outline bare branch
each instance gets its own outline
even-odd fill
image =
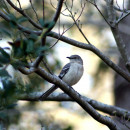
[[[87,102],[95,108],[95,109],[108,114],[112,116],[123,117],[126,119],[124,120],[129,120],[130,118],[130,111],[123,109],[119,107],[114,106],[105,104],[89,98],[84,96],[82,96],[86,102]],[[18,100],[33,101],[39,101],[39,97],[45,92],[33,92],[35,93],[25,94],[16,95],[16,97]],[[68,96],[68,95],[63,93],[59,94],[54,93],[52,94],[43,101],[60,101],[58,102],[67,101],[74,101],[73,99]]]
[[[38,23],[39,21],[39,19],[36,11],[32,3],[32,0],[29,0],[31,4],[31,6],[36,16]]]
[[[127,13],[117,20],[116,24],[118,24],[129,15],[130,15],[130,11],[127,12]]]
[[[45,1],[43,0],[42,4],[43,2],[43,22],[45,19]]]
[[[61,36],[60,39],[62,41],[77,47],[88,50],[92,51],[94,53],[99,57],[109,66],[114,70],[128,81],[130,82],[130,74],[129,74],[122,69],[118,66],[115,64],[99,50],[94,46],[91,44],[87,44],[73,40],[73,39],[63,36]],[[48,35],[50,36],[57,39],[58,37],[59,39],[59,34],[56,33],[51,31],[52,32]]]
[[[54,75],[52,75],[48,73],[43,69],[40,67],[39,67],[36,72],[36,73],[44,79],[54,84],[64,91],[66,93],[73,99],[87,112],[96,120],[101,123],[107,125],[110,129],[115,130],[119,130],[119,129],[116,125],[114,121],[110,119],[112,118],[105,116],[104,116],[100,114],[96,111],[95,110],[89,103],[85,101],[83,97],[71,87],[69,86],[61,80],[61,79]]]
[[[17,0],[20,8],[21,10],[22,8],[21,4],[19,0]]]
[[[49,73],[53,75],[53,73],[49,67],[49,66],[45,60],[43,58],[42,62],[48,71]]]
[[[49,36],[54,38],[59,39],[62,41],[67,43],[68,44],[78,47],[83,49],[92,51],[94,53],[99,57],[109,66],[114,70],[128,81],[130,82],[130,74],[129,74],[125,71],[115,64],[99,50],[94,46],[92,44],[88,44],[80,42],[77,41],[70,38],[64,36],[60,36],[60,35],[56,33],[51,31],[48,35]],[[32,33],[39,35],[43,32],[41,31],[36,31],[29,29],[26,28],[20,25],[17,25],[19,29],[20,30],[28,34],[34,34]],[[1,11],[0,12],[0,16],[6,20],[6,21],[10,21],[10,18]]]
[[[105,17],[98,7],[95,0],[94,1],[94,3],[90,1],[86,0],[87,1],[96,7],[96,8],[100,14],[109,26],[111,27],[111,25],[107,19]]]
[[[22,73],[26,75],[28,75],[35,72],[37,69],[37,68],[32,67],[29,69],[23,68],[25,67],[21,67],[17,69]]]
[[[127,49],[126,48],[125,44],[121,36],[117,25],[116,28],[113,28],[111,29],[117,44],[119,50],[122,57],[125,62],[127,68],[130,73],[130,63],[129,65],[130,61],[130,60]]]
[[[116,24],[116,16],[114,7],[113,2],[115,1],[111,0],[106,0],[107,5],[108,19],[111,25],[111,26],[109,27],[114,28]]]
[[[113,26],[111,28],[113,34],[116,41],[116,43],[120,52],[120,53],[122,57],[125,62],[127,68],[130,73],[130,64],[129,66],[130,60],[129,55],[124,42],[121,36],[119,31],[118,26],[116,19],[116,14],[113,4],[113,0],[107,0],[107,8],[108,6],[107,10],[109,17],[109,19]]]
[[[119,8],[115,6],[114,5],[114,9],[120,12],[128,13],[130,10],[124,9],[125,10],[120,9],[120,6]],[[118,0],[116,0],[116,1],[117,1]]]
[[[84,6],[83,6],[80,14],[78,18],[77,19],[76,21],[74,17],[74,16],[71,10],[68,8],[66,2],[65,4],[67,9],[70,13],[71,16],[70,16],[73,20],[78,29],[82,35],[88,43],[88,44],[92,44],[90,42],[85,35],[82,30],[79,26],[77,22],[77,21],[80,17],[83,12],[84,9],[86,4],[84,2]]]
[[[52,26],[47,30],[45,34],[46,34],[52,30],[52,29],[55,25],[60,15],[63,4],[63,1],[65,0],[59,0],[57,5],[57,9],[55,14],[52,19],[53,24],[54,22],[53,26]]]

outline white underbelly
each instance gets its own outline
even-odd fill
[[[73,63],[72,65],[71,63],[71,67],[67,73],[63,78],[62,80],[68,84],[70,86],[74,85],[75,84],[79,81],[83,74],[83,66],[82,65],[77,63]]]

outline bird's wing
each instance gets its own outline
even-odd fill
[[[59,78],[62,79],[69,70],[70,66],[70,63],[69,63],[65,65],[61,71],[59,75]]]

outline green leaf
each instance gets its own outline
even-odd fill
[[[0,47],[0,51],[5,57],[9,59],[10,58],[9,54],[5,51],[4,50],[4,49]]]
[[[7,36],[11,38],[12,35],[10,34],[12,33],[7,30],[3,28],[1,29],[0,30],[0,34]]]
[[[14,82],[9,80],[3,80],[3,82],[4,90],[5,90],[2,96],[5,98],[7,97],[11,97],[9,96],[12,95],[14,93],[15,93],[16,86]]]
[[[0,67],[4,67],[3,66],[0,62]]]
[[[17,28],[17,18],[12,14],[8,14],[9,18],[10,18],[10,22],[9,23],[12,28]]]
[[[17,28],[17,23],[14,21],[10,21],[9,23],[12,28]]]
[[[36,41],[38,38],[39,37],[35,34],[31,34],[29,35],[29,39],[32,39],[30,40]]]
[[[48,50],[48,47],[46,46],[42,46],[44,47],[38,47],[35,52],[36,57],[37,56],[41,55],[44,51]]]
[[[55,24],[55,22],[53,21],[48,21],[44,22],[43,19],[40,19],[39,21],[42,27],[48,28],[52,28]]]
[[[39,22],[40,23],[43,28],[45,24],[43,19],[40,19]]]
[[[55,24],[55,22],[53,21],[51,21],[48,26],[48,28],[52,28]]]
[[[7,119],[7,114],[6,114],[2,112],[0,112],[0,119],[4,120]]]
[[[13,109],[18,105],[15,103],[11,104],[10,104],[5,108],[9,109]]]
[[[18,61],[16,62],[12,62],[11,64],[14,68],[15,69],[17,70],[19,67],[24,67],[27,63],[27,61],[22,61],[24,62]]]
[[[1,69],[0,72],[0,77],[6,77],[10,78],[11,76],[9,74],[5,69]]]
[[[33,40],[28,40],[26,51],[28,54],[31,53],[35,52],[34,51],[34,44]]]
[[[6,64],[10,62],[10,58],[9,54],[5,51],[3,51],[5,50],[0,47],[0,64]]]
[[[14,57],[17,58],[23,58],[25,55],[25,50],[23,48],[19,47],[15,47],[13,48],[14,52]]]
[[[20,24],[27,21],[28,19],[24,17],[22,17],[20,18],[16,21]]]
[[[8,14],[8,18],[9,17],[11,21],[17,21],[17,18],[12,14]]]

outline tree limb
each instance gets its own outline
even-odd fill
[[[107,10],[109,18],[110,23],[112,24],[111,29],[117,45],[119,51],[122,57],[125,62],[127,68],[130,73],[130,63],[129,65],[130,61],[129,55],[124,42],[120,34],[118,27],[118,22],[120,21],[116,21],[116,14],[113,3],[115,2],[112,0],[106,0],[107,2]],[[128,12],[127,16],[129,14]]]
[[[63,36],[61,36],[60,39],[62,41],[77,47],[88,50],[92,51],[94,53],[99,57],[109,66],[114,70],[128,81],[130,82],[130,74],[125,71],[115,64],[107,57],[99,50],[94,46],[91,44],[87,44],[80,42],[77,41],[67,37]],[[51,31],[52,32],[48,35],[50,36],[57,39],[58,37],[59,39],[59,34],[56,33]]]
[[[105,116],[104,116],[98,113],[89,103],[85,101],[83,97],[71,87],[69,86],[61,80],[61,79],[54,75],[50,75],[52,74],[46,72],[43,68],[39,67],[36,72],[39,76],[51,83],[55,84],[55,85],[59,86],[59,88],[69,95],[72,99],[73,99],[88,113],[96,120],[101,123],[107,125],[110,129],[115,130],[119,130],[119,129],[113,120],[110,119],[112,118]]]
[[[82,96],[86,102],[88,102],[91,106],[95,108],[95,109],[110,115],[112,116],[123,117],[127,120],[129,120],[130,118],[130,111],[123,109],[119,107],[114,106],[105,104],[89,98],[84,96]],[[33,101],[39,101],[39,97],[44,93],[42,92],[32,92],[34,93],[26,94],[25,93],[23,94],[16,95],[16,97],[18,100]],[[75,101],[71,98],[66,94],[64,93],[59,94],[58,92],[58,94],[54,93],[55,94],[52,94],[43,101],[56,101],[60,102],[65,101]]]
[[[125,79],[130,82],[130,74],[125,71],[119,67],[119,66],[115,64],[107,57],[99,50],[93,45],[92,44],[88,44],[80,42],[64,36],[59,36],[61,35],[56,33],[52,31],[47,35],[49,36],[60,40],[68,44],[78,47],[83,49],[92,51],[94,53],[99,57],[109,66],[119,74]],[[19,30],[20,30],[28,34],[33,34],[33,33],[37,35],[39,35],[43,32],[41,31],[37,31],[29,29],[26,28],[18,24],[17,25]],[[0,12],[0,16],[5,19],[5,20],[9,22],[10,20],[10,18],[1,11]]]

